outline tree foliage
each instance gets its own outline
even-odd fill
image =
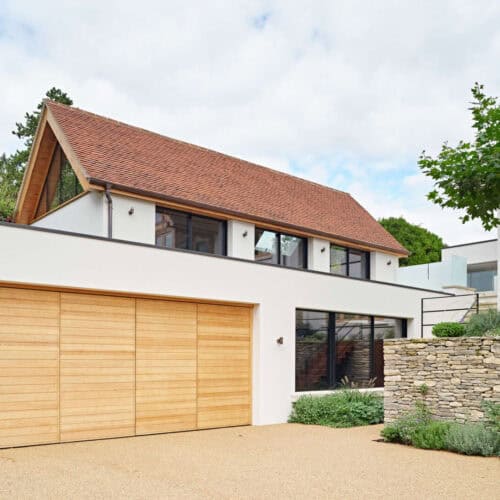
[[[435,181],[434,188],[428,195],[429,199],[443,208],[464,209],[466,213],[461,219],[463,223],[478,218],[487,231],[500,224],[500,220],[497,216],[497,211],[500,207],[500,107],[496,98],[486,96],[483,90],[483,85],[476,83],[472,90],[474,99],[471,109],[475,138],[473,142],[460,141],[454,149],[445,142],[436,158],[432,158],[423,151],[419,159],[419,167],[424,173]]]
[[[410,251],[411,255],[407,258],[400,259],[400,265],[404,266],[436,262],[441,260],[441,251],[444,245],[440,237],[424,228],[410,223],[402,217],[391,217],[378,220],[380,224],[390,233],[395,237],[397,241]]]
[[[24,116],[24,122],[16,122],[15,129],[11,132],[15,135],[22,141],[22,147],[8,157],[5,153],[0,156],[0,218],[10,218],[13,214],[18,192],[21,185],[25,169],[27,164],[43,106],[43,100],[32,113],[26,112]],[[45,93],[45,97],[54,101],[69,105],[74,103],[67,94],[58,88],[53,87]]]

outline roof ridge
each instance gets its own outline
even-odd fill
[[[75,106],[71,106],[48,99],[44,99],[44,103],[60,107],[79,111],[95,117],[118,125],[152,134],[162,138],[192,147],[206,152],[213,153],[241,162],[243,162],[254,167],[267,170],[284,177],[291,178],[307,183],[351,197],[353,197],[348,192],[307,179],[263,165],[225,153],[212,149],[169,136],[118,120],[89,111]]]

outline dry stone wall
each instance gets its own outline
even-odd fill
[[[425,401],[434,416],[440,419],[463,421],[481,421],[484,417],[482,401],[493,401],[500,404],[500,337],[461,337],[445,339],[405,339],[385,340],[384,345],[384,385],[385,422],[391,422],[406,412],[413,409],[416,401]]]

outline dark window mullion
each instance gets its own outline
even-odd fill
[[[187,220],[187,248],[188,250],[192,250],[193,241],[192,226],[192,214],[188,214],[186,218]]]
[[[375,375],[374,373],[375,357],[374,347],[375,331],[375,325],[374,316],[370,316],[370,354],[369,379],[373,379]]]
[[[327,368],[328,384],[329,388],[334,388],[336,384],[335,374],[336,352],[335,324],[335,313],[329,313],[328,326],[328,338],[327,361],[328,365]]]
[[[281,266],[282,265],[281,258],[281,233],[276,233],[277,243],[277,264]]]

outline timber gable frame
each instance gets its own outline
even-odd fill
[[[59,145],[66,156],[84,191],[78,197],[86,193],[91,189],[86,172],[51,112],[49,108],[44,104],[41,114],[30,156],[16,204],[15,217],[16,222],[22,224],[30,224],[35,220],[35,216],[44,185],[57,144]],[[76,197],[65,203],[73,201]]]

